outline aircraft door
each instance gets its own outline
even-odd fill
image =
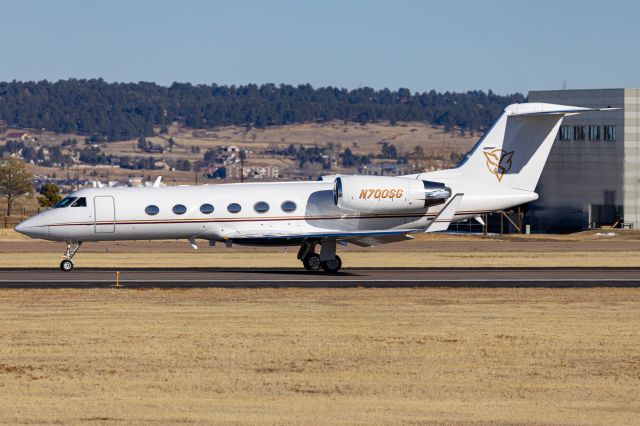
[[[95,233],[111,233],[115,232],[115,204],[112,196],[96,196],[94,199],[94,213]]]

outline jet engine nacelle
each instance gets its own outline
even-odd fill
[[[442,183],[396,177],[348,175],[335,177],[333,195],[335,205],[342,209],[361,212],[380,212],[418,210],[423,210],[431,206],[444,203],[451,195],[451,190]]]

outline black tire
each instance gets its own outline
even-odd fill
[[[68,272],[72,270],[73,268],[73,264],[71,260],[66,259],[60,262],[60,269],[65,272]]]
[[[337,254],[334,259],[326,260],[328,261],[323,261],[321,262],[321,266],[324,271],[328,273],[333,274],[337,273],[341,268],[342,264],[341,259]]]
[[[321,264],[319,256],[317,253],[311,253],[306,256],[303,260],[303,264],[305,269],[309,271],[318,271],[322,269]]]

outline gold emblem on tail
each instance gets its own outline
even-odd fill
[[[515,151],[508,152],[498,148],[488,151],[484,151],[483,154],[485,155],[487,167],[492,174],[496,176],[499,183],[506,173],[511,169],[512,165],[512,158]]]

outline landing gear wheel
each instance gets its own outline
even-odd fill
[[[73,264],[71,260],[66,259],[60,262],[60,269],[63,271],[68,272],[72,270],[73,268]]]
[[[63,259],[60,264],[60,269],[63,271],[68,272],[73,269],[72,257],[73,258],[79,249],[82,244],[82,241],[75,242],[73,241],[66,241],[66,250],[63,256]]]
[[[328,273],[333,274],[337,273],[341,268],[342,264],[340,257],[336,255],[334,259],[326,260],[328,261],[323,261],[321,262],[321,266],[324,271]]]
[[[321,264],[319,255],[316,253],[310,253],[310,254],[306,256],[303,260],[303,264],[305,269],[309,271],[317,271],[321,270]]]

